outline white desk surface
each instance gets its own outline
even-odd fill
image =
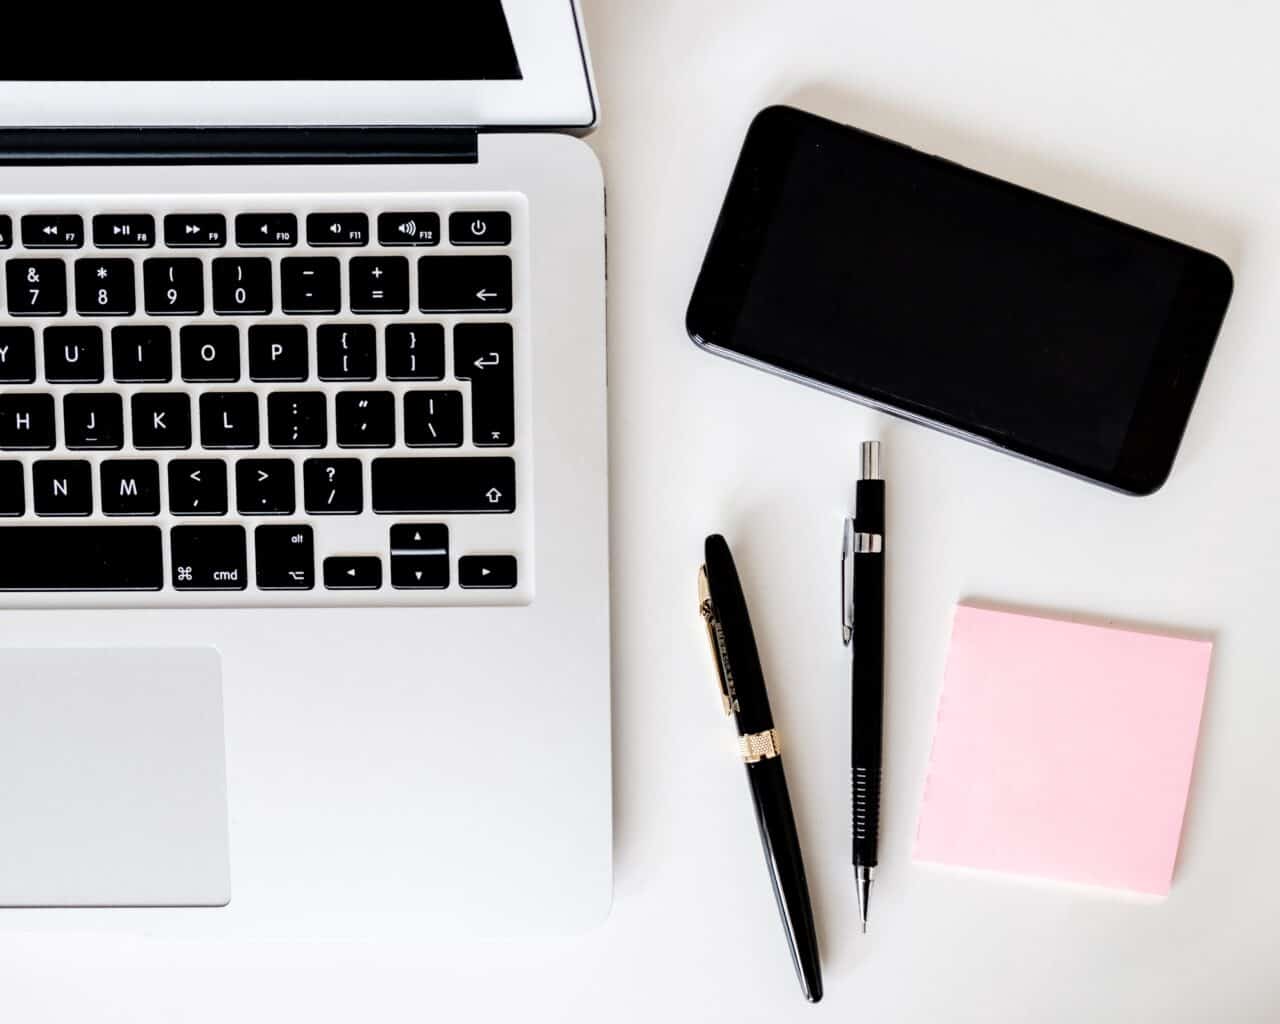
[[[595,140],[610,189],[610,347],[615,605],[616,895],[612,917],[588,936],[535,944],[216,947],[75,935],[5,936],[0,985],[6,1020],[45,1021],[675,1021],[1275,1021],[1280,1015],[1276,958],[1280,695],[1275,667],[1280,564],[1280,82],[1275,5],[1081,1],[1049,8],[1010,0],[868,3],[837,0],[583,0],[605,116]],[[758,107],[786,100],[1218,252],[1235,267],[1237,291],[1172,481],[1150,500],[1121,497],[696,352],[684,334],[683,311],[740,139]],[[1160,904],[915,867],[909,859],[952,605],[967,597],[1129,623],[1211,632],[1218,641],[1187,820],[1172,894]],[[693,594],[701,539],[715,529],[731,538],[750,594],[799,816],[825,957],[827,999],[814,1009],[801,1002],[776,919],[740,767],[715,700]],[[836,548],[860,439],[880,436],[891,487],[890,632],[885,824],[871,935],[859,936],[848,860],[847,691],[837,624]]]

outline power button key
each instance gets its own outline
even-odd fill
[[[449,222],[450,241],[455,245],[480,245],[503,246],[511,243],[511,220],[509,212],[473,211],[471,212],[457,212],[450,215]]]

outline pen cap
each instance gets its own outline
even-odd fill
[[[716,618],[721,627],[729,698],[736,720],[739,733],[743,735],[766,731],[774,727],[753,631],[745,599],[733,559],[726,541],[720,534],[707,537],[705,545],[705,566],[708,587]]]

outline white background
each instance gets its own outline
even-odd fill
[[[1280,499],[1280,222],[1280,24],[1270,3],[1077,2],[1070,4],[740,0],[583,0],[604,113],[595,144],[605,164],[610,206],[610,351],[615,644],[616,892],[613,916],[590,935],[536,944],[455,945],[429,934],[421,947],[157,945],[145,936],[3,935],[0,1004],[11,1021],[772,1021],[1270,1021],[1280,1016],[1276,959],[1280,696],[1276,676]],[[1127,499],[696,352],[683,333],[683,310],[742,134],[757,108],[787,100],[1220,253],[1236,270],[1237,292],[1173,478],[1155,498]],[[1217,645],[1186,826],[1171,896],[1157,903],[913,866],[910,854],[952,606],[965,598],[1215,636]],[[728,723],[719,715],[694,599],[702,536],[716,529],[731,539],[748,589],[799,816],[825,956],[827,999],[816,1009],[803,1005],[784,948]],[[885,821],[871,935],[858,935],[848,855],[846,662],[838,639],[837,548],[860,440],[880,436],[890,485],[890,632]]]

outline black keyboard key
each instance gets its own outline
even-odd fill
[[[419,212],[387,212],[379,215],[377,221],[379,243],[384,246],[433,246],[438,244],[440,239],[440,219],[437,213]]]
[[[309,374],[309,340],[307,327],[299,324],[268,324],[250,326],[248,336],[249,364],[250,378],[255,381],[272,382],[298,382],[306,380]]]
[[[242,247],[292,247],[296,245],[298,237],[297,219],[294,214],[280,213],[243,213],[235,217],[236,244]]]
[[[270,259],[263,257],[247,257],[243,258],[223,258],[212,260],[212,270],[213,308],[215,313],[222,315],[263,315],[271,313],[273,308],[272,264]]]
[[[181,591],[237,591],[247,589],[247,575],[246,534],[243,527],[235,525],[202,525],[198,526],[176,526],[171,530],[172,582],[175,589]]]
[[[239,328],[233,325],[213,324],[194,324],[181,327],[180,334],[181,366],[183,380],[189,382],[234,382],[240,380],[240,341]]]
[[[416,391],[406,393],[404,397],[404,430],[405,444],[410,447],[460,447],[464,440],[463,399],[461,392],[450,390],[446,391]]]
[[[65,264],[60,260],[8,260],[5,268],[8,313],[13,316],[61,316],[67,313],[67,285]]]
[[[21,226],[23,246],[30,249],[53,248],[68,248],[73,249],[82,247],[84,242],[84,230],[82,218],[78,215],[26,215],[21,218]]]
[[[508,324],[459,324],[454,331],[455,376],[460,380],[471,380],[472,440],[477,447],[511,447],[514,443],[515,420],[512,327]]]
[[[171,214],[164,217],[165,244],[171,248],[218,248],[225,245],[227,236],[225,216],[219,214]]]
[[[336,438],[338,446],[344,448],[366,448],[391,447],[395,442],[395,396],[390,392],[351,391],[338,393],[335,397]]]
[[[156,526],[42,526],[0,527],[0,591],[158,591],[163,585],[162,550],[162,530]]]
[[[448,557],[412,555],[404,555],[391,557],[391,584],[394,589],[408,590],[429,589],[446,589],[450,582],[450,566]]]
[[[399,524],[391,527],[390,533],[391,567],[391,582],[394,589],[446,589],[450,582],[448,527],[442,524]]]
[[[98,383],[104,380],[103,330],[95,326],[72,325],[47,327],[43,334],[45,378],[49,383]]]
[[[314,543],[312,527],[303,525],[262,525],[255,528],[256,578],[258,588],[264,590],[312,590],[315,584]]]
[[[94,245],[99,248],[151,248],[155,241],[155,220],[150,214],[101,214],[93,216],[92,225]]]
[[[443,380],[445,370],[444,327],[440,324],[401,324],[388,324],[385,330],[386,346],[386,373],[389,380]]]
[[[336,257],[291,257],[281,260],[281,299],[283,311],[287,314],[334,314],[340,311],[341,303],[341,263]]]
[[[144,307],[147,313],[153,315],[201,315],[204,311],[204,272],[202,262],[194,257],[173,259],[146,259],[143,265],[144,293]]]
[[[508,256],[450,256],[435,255],[420,257],[418,261],[419,287],[419,309],[423,312],[509,312],[512,307],[512,263]]]
[[[121,383],[166,383],[172,380],[173,369],[171,333],[168,327],[157,325],[131,325],[112,328],[112,367],[114,380]]]
[[[76,309],[82,316],[132,316],[136,310],[134,267],[132,259],[82,259],[75,262]]]
[[[267,398],[268,420],[268,443],[273,448],[321,448],[327,445],[327,396],[321,392],[286,391],[272,393]]]
[[[293,515],[296,506],[294,465],[289,459],[254,459],[238,461],[236,468],[237,509],[243,515]]]
[[[308,243],[313,247],[332,246],[357,247],[365,246],[368,242],[369,224],[367,215],[362,213],[314,213],[307,216],[306,223]]]
[[[306,512],[310,514],[360,514],[363,510],[363,464],[359,459],[340,458],[336,459],[308,459],[304,464],[304,503]]]
[[[24,468],[20,461],[0,461],[0,517],[10,517],[21,516],[25,514]]]
[[[131,412],[133,447],[143,450],[188,449],[192,443],[192,431],[190,401],[185,393],[141,393],[131,396]]]
[[[38,516],[87,516],[93,513],[92,468],[90,462],[79,460],[44,460],[33,463],[32,475],[33,507]]]
[[[456,212],[450,215],[449,222],[450,243],[457,246],[478,245],[503,246],[511,243],[511,218],[509,213],[493,211],[477,211],[473,212]]]
[[[108,393],[67,394],[63,401],[64,431],[64,444],[69,450],[117,450],[123,447],[124,438],[123,405],[120,395]]]
[[[32,328],[23,326],[0,326],[0,384],[34,383],[36,366],[34,332]]]
[[[465,589],[514,589],[518,582],[518,570],[516,557],[507,555],[478,555],[462,557],[459,561],[459,585]]]
[[[0,394],[0,450],[49,450],[53,448],[56,440],[54,398],[48,394]]]
[[[382,561],[376,557],[329,557],[324,560],[323,569],[324,582],[326,589],[337,590],[376,590],[382,586]]]
[[[372,462],[372,504],[375,512],[385,514],[509,513],[516,509],[515,461],[508,457],[424,457],[420,458],[378,458]]]
[[[190,516],[224,516],[228,510],[227,466],[223,460],[181,459],[169,461],[168,468],[169,510],[173,515]]]
[[[377,375],[377,356],[376,329],[371,324],[338,325],[321,325],[317,330],[317,372],[319,379],[324,381],[357,380],[366,381],[375,379]]]
[[[350,286],[350,306],[353,313],[362,314],[406,313],[409,308],[409,264],[406,258],[398,256],[385,257],[358,257],[351,259],[349,266]]]
[[[157,516],[160,511],[160,481],[158,464],[151,460],[120,459],[103,461],[100,468],[102,512],[108,516]]]
[[[13,239],[12,226],[12,221],[9,215],[0,215],[0,249],[7,249],[11,247]]]
[[[200,396],[200,414],[201,446],[207,449],[249,449],[257,447],[260,439],[258,401],[255,392],[208,392]]]
[[[400,555],[449,555],[449,540],[448,527],[443,524],[410,524],[391,525],[389,533],[391,554],[395,556]]]

